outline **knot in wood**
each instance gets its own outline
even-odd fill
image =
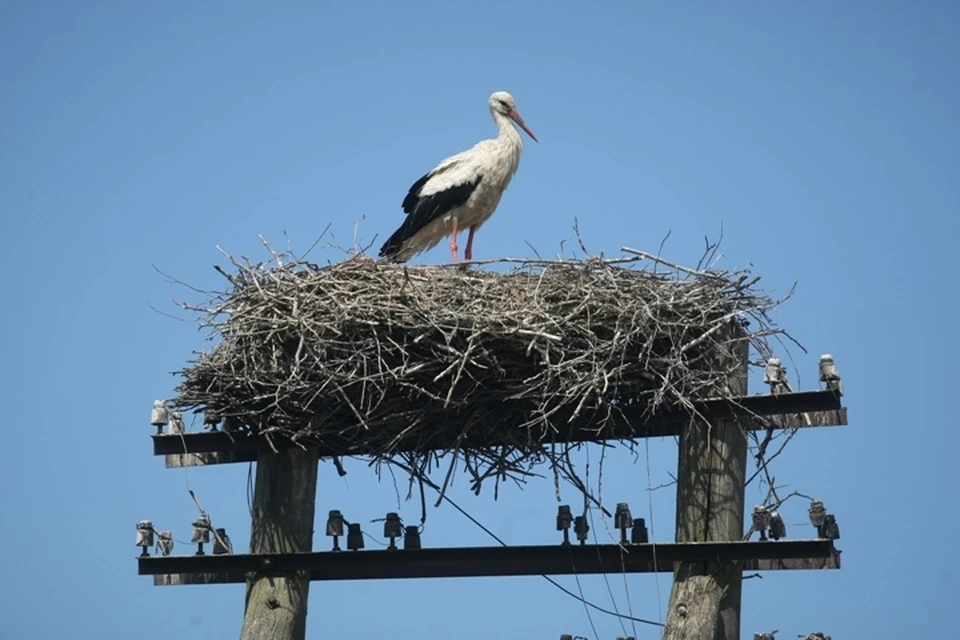
[[[275,597],[270,597],[266,600],[266,604],[269,609],[274,610],[280,607],[280,601]]]
[[[684,604],[679,604],[677,610],[679,616],[682,617],[686,617],[687,613],[687,606]]]

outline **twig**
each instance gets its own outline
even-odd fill
[[[550,472],[588,493],[570,458],[569,431],[587,425],[603,441],[629,412],[686,409],[695,420],[696,400],[728,397],[727,376],[711,354],[728,347],[723,329],[736,317],[751,321],[749,338],[761,354],[769,351],[766,341],[783,333],[767,316],[777,302],[750,285],[757,280],[745,269],[714,272],[686,268],[636,249],[624,249],[628,256],[554,260],[506,258],[470,262],[478,268],[465,273],[450,267],[397,265],[347,251],[348,259],[321,268],[260,240],[270,258],[259,264],[217,248],[230,264],[220,270],[230,285],[225,292],[203,292],[203,303],[180,305],[196,314],[219,342],[183,369],[174,405],[180,410],[211,411],[269,439],[287,438],[303,446],[313,441],[334,442],[348,450],[369,454],[375,463],[407,459],[412,473],[442,475],[441,490],[445,490],[457,469],[467,474],[475,493],[489,482],[498,496],[500,481],[525,482],[540,464],[550,464]],[[716,245],[707,241],[707,263],[716,259]],[[588,253],[575,225],[578,252]],[[656,272],[659,265],[670,267],[671,273]]]
[[[639,250],[623,246],[621,251],[635,255],[641,258],[665,265],[675,270],[695,276],[705,278],[719,278],[723,279],[722,275],[716,274],[694,269],[687,268],[667,260],[661,257]]]

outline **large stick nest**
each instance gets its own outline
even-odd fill
[[[200,307],[203,324],[213,327],[218,342],[181,373],[177,408],[209,411],[259,433],[327,445],[399,464],[421,475],[444,453],[455,452],[472,476],[477,491],[484,478],[522,477],[536,461],[556,461],[567,432],[586,425],[603,439],[625,406],[640,404],[649,415],[668,407],[689,406],[692,399],[723,394],[732,364],[716,354],[730,352],[731,340],[760,340],[776,331],[766,314],[777,302],[753,290],[756,280],[746,272],[700,271],[648,262],[652,256],[635,251],[631,257],[616,260],[504,261],[508,272],[387,264],[360,255],[324,268],[294,260],[260,265],[235,261],[228,292],[215,293]]]

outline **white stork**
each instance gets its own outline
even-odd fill
[[[514,97],[503,91],[490,95],[488,106],[499,131],[498,138],[481,141],[470,149],[446,159],[412,185],[402,203],[407,218],[380,249],[379,256],[403,263],[415,255],[436,246],[445,236],[450,235],[450,249],[454,264],[458,261],[457,233],[464,228],[470,229],[463,257],[468,261],[472,259],[472,246],[475,232],[495,211],[503,194],[517,170],[523,145],[519,132],[512,126],[511,119],[534,140],[538,141],[516,110]]]

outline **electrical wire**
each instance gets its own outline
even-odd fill
[[[363,536],[372,541],[381,547],[387,548],[389,546],[388,543],[382,541],[371,534],[364,531],[362,531]]]
[[[636,624],[633,618],[633,611],[629,588],[628,585],[623,548],[621,547],[620,551],[621,557],[621,564],[623,569],[622,574],[624,583],[625,595],[628,607],[628,611],[630,615],[630,620],[634,638],[638,637],[637,636]]]
[[[587,603],[573,557],[572,552],[568,545],[568,553],[570,556],[570,562],[573,569],[573,573],[579,593],[579,599],[583,604],[585,613],[596,640],[599,640],[599,635],[597,631],[588,607]]]
[[[617,615],[617,620],[620,625],[624,636],[627,636],[625,624],[622,618],[607,575],[604,569],[600,549],[597,545],[597,558],[601,571],[601,575],[606,586],[614,611]],[[589,515],[589,529],[593,531],[594,541],[599,545],[599,541],[592,509],[590,509],[589,498],[586,491],[584,492],[583,501],[583,516],[585,523]],[[602,506],[602,482],[603,464],[605,457],[605,448],[601,448],[598,478],[597,502]],[[590,457],[590,448],[588,444],[585,450],[585,477],[584,481],[585,487],[589,489]],[[571,553],[571,564],[579,586],[579,578]],[[604,516],[603,523],[610,533],[605,516]],[[589,611],[585,608],[592,627],[592,620],[589,615]]]
[[[631,618],[634,615],[627,574],[625,556],[625,550],[621,543],[620,548],[621,570],[628,613]],[[603,465],[607,449],[604,446],[601,451],[600,472],[598,479],[598,499],[602,500],[602,483],[603,477],[602,473]],[[638,636],[635,622],[631,620],[632,637],[636,638]],[[604,523],[609,533],[613,537],[606,519],[604,516]],[[628,635],[624,629],[624,636]]]
[[[649,539],[652,540],[652,554],[654,570],[655,583],[655,587],[657,595],[658,613],[658,625],[663,626],[662,618],[662,605],[657,562],[656,550],[652,494],[652,480],[650,466],[650,454],[649,439],[644,438],[646,460],[648,487],[648,501],[650,528],[650,532]]]
[[[606,609],[586,600],[582,597],[567,589],[548,576],[541,574],[542,577],[561,591],[573,598],[579,600],[589,607],[604,614],[622,618],[643,624],[661,627],[665,626],[660,622],[621,614]],[[505,542],[447,496],[443,493],[442,498],[474,524],[500,544],[505,547],[509,546]]]
[[[620,614],[613,591],[606,573],[603,573],[603,578],[615,612],[621,627],[624,636],[628,635],[624,621],[625,616]],[[591,528],[594,532],[594,539],[597,543],[597,554],[598,560],[602,570],[602,556],[599,549],[599,539],[596,534],[596,530],[593,511],[589,509],[590,522]],[[623,552],[621,547],[621,563],[624,569],[625,575],[625,565],[623,559]],[[604,523],[606,528],[606,520],[604,516]],[[634,637],[636,637],[635,628],[634,630]]]
[[[596,640],[599,640],[599,635],[597,631],[588,607],[587,608],[586,601],[570,547],[568,545],[568,554],[570,557],[570,562],[580,596],[580,599],[584,606],[584,610]],[[586,516],[589,510],[589,505],[588,492],[584,490],[583,497],[583,516],[584,526],[586,526]],[[589,488],[589,446],[586,452],[586,462],[585,487]],[[614,610],[619,617],[619,612],[616,608],[616,604],[614,601]],[[605,573],[604,578],[606,579]]]
[[[619,547],[621,563],[621,568],[624,584],[625,595],[630,616],[634,616],[629,591],[623,545]],[[602,504],[603,467],[606,456],[607,448],[601,446],[601,451],[597,484],[597,501]],[[602,574],[615,612],[619,615],[619,609],[608,578],[606,573]],[[601,512],[601,518],[608,535],[617,543],[617,538],[611,529],[606,512]],[[590,513],[591,526],[594,531],[594,540],[599,544],[592,509]],[[617,617],[624,637],[629,636],[622,617]],[[631,626],[633,633],[632,637],[637,638],[636,623],[631,620]],[[598,547],[597,551],[598,561],[602,567],[602,558]],[[589,445],[586,449],[587,463],[589,465]],[[586,472],[589,473],[589,466]]]

